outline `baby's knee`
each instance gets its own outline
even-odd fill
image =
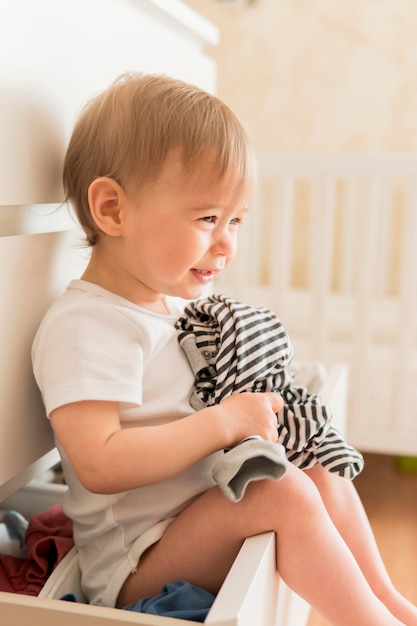
[[[264,481],[259,494],[259,500],[261,503],[261,507],[274,507],[279,514],[287,513],[291,516],[299,514],[306,515],[322,510],[324,506],[319,490],[313,481],[305,473],[294,466],[290,465],[287,472],[284,477],[277,481]]]
[[[293,501],[295,505],[309,507],[309,506],[314,508],[319,505],[322,506],[322,499],[319,490],[314,482],[306,473],[294,466],[290,466],[285,478],[288,478],[288,483],[286,487],[288,493],[287,496],[289,501]]]

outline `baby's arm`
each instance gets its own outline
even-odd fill
[[[80,481],[88,490],[98,493],[116,493],[136,488],[166,479],[184,470],[204,457],[220,449],[231,446],[248,436],[257,434],[268,440],[277,441],[276,414],[283,404],[278,394],[272,393],[245,393],[232,396],[218,405],[204,409],[174,422],[156,426],[121,429],[116,403],[101,401],[85,401],[65,405],[52,412],[51,419],[55,433]]]

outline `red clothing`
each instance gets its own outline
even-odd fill
[[[27,549],[27,558],[23,559],[4,555],[0,555],[0,590],[8,592],[37,596],[55,567],[73,546],[72,521],[63,513],[59,504],[31,518],[25,537]]]

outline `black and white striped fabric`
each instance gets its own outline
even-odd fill
[[[285,447],[288,460],[303,470],[320,463],[330,471],[352,480],[363,468],[363,458],[359,452],[347,444],[341,435],[331,424],[331,412],[327,406],[322,404],[320,397],[310,393],[306,388],[293,386],[293,376],[287,371],[293,356],[293,348],[286,330],[276,315],[268,309],[248,306],[223,295],[214,295],[189,304],[176,324],[179,335],[179,342],[188,358],[196,380],[190,403],[196,410],[219,403],[234,393],[275,391],[280,393],[285,405],[278,415],[278,441]]]

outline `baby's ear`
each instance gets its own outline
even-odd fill
[[[88,197],[91,214],[99,229],[106,234],[112,236],[116,236],[120,235],[121,219],[120,211],[125,193],[123,189],[115,180],[105,177],[99,177],[90,184],[88,192]]]

